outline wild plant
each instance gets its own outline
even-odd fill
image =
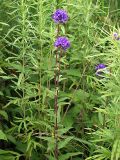
[[[119,55],[120,51],[119,30],[119,1],[89,0],[62,0],[64,1],[56,0],[9,0],[5,1],[1,1],[0,20],[0,33],[1,37],[0,46],[1,65],[0,70],[0,80],[1,84],[0,99],[0,160],[42,160],[47,159],[52,160],[56,159],[63,160],[71,159],[72,160],[83,160],[87,159],[100,160],[119,160],[120,156],[119,127],[119,108],[120,78]],[[62,12],[63,18],[58,19]],[[54,12],[58,10],[60,14]]]

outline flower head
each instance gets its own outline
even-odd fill
[[[52,16],[52,20],[53,19],[55,23],[63,23],[67,22],[68,18],[67,12],[61,9],[57,9],[59,10],[56,10]]]
[[[95,67],[96,71],[97,71],[101,69],[107,68],[105,67],[107,66],[103,64],[99,64]]]
[[[64,50],[68,49],[70,46],[70,41],[65,37],[58,37],[55,42],[54,45],[56,47],[60,47]]]
[[[103,75],[106,71],[107,74],[106,65],[101,63],[102,64],[99,64],[95,67],[96,73],[97,76],[104,77]]]
[[[113,36],[115,40],[120,40],[120,37],[117,32],[115,32],[114,31]]]

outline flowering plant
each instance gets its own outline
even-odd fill
[[[52,16],[52,20],[53,19],[55,23],[62,23],[62,24],[67,22],[68,21],[68,17],[67,12],[61,9],[57,9],[59,10],[56,10]]]

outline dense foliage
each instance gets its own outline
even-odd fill
[[[120,0],[1,0],[0,4],[0,84],[1,88],[0,93],[0,160],[56,160],[55,151],[55,138],[54,134],[55,126],[55,113],[54,109],[56,89],[54,79],[55,77],[56,63],[55,57],[57,48],[60,44],[65,50],[60,59],[59,86],[58,98],[57,122],[58,128],[57,133],[58,153],[58,160],[120,160],[120,31],[119,27],[120,19]],[[67,22],[59,25],[59,36],[68,38],[70,42],[65,45],[63,41],[56,42],[56,37],[58,32],[57,28],[58,24],[53,21],[53,14],[58,9],[63,9],[68,15],[63,21]],[[66,50],[69,46],[70,48]]]

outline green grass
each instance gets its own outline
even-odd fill
[[[119,25],[120,9],[120,2],[116,0],[107,1],[101,0],[52,0],[7,0],[5,1],[1,0],[0,3],[0,66],[0,85],[1,83],[0,97],[0,160],[54,160],[54,140],[54,99],[55,89],[54,80],[55,58],[55,53],[54,42],[56,38],[56,30],[57,26],[53,21],[51,17],[52,13],[58,8],[62,8],[68,12],[69,20],[66,24],[60,27],[60,35],[64,35],[68,37],[71,43],[71,47],[61,59],[61,65],[60,82],[58,102],[58,138],[59,160],[119,160],[120,158],[120,95],[120,41],[113,39],[113,33],[116,32],[120,33]],[[105,78],[100,78],[95,75],[95,66],[101,62],[107,65],[108,74],[105,74]]]

